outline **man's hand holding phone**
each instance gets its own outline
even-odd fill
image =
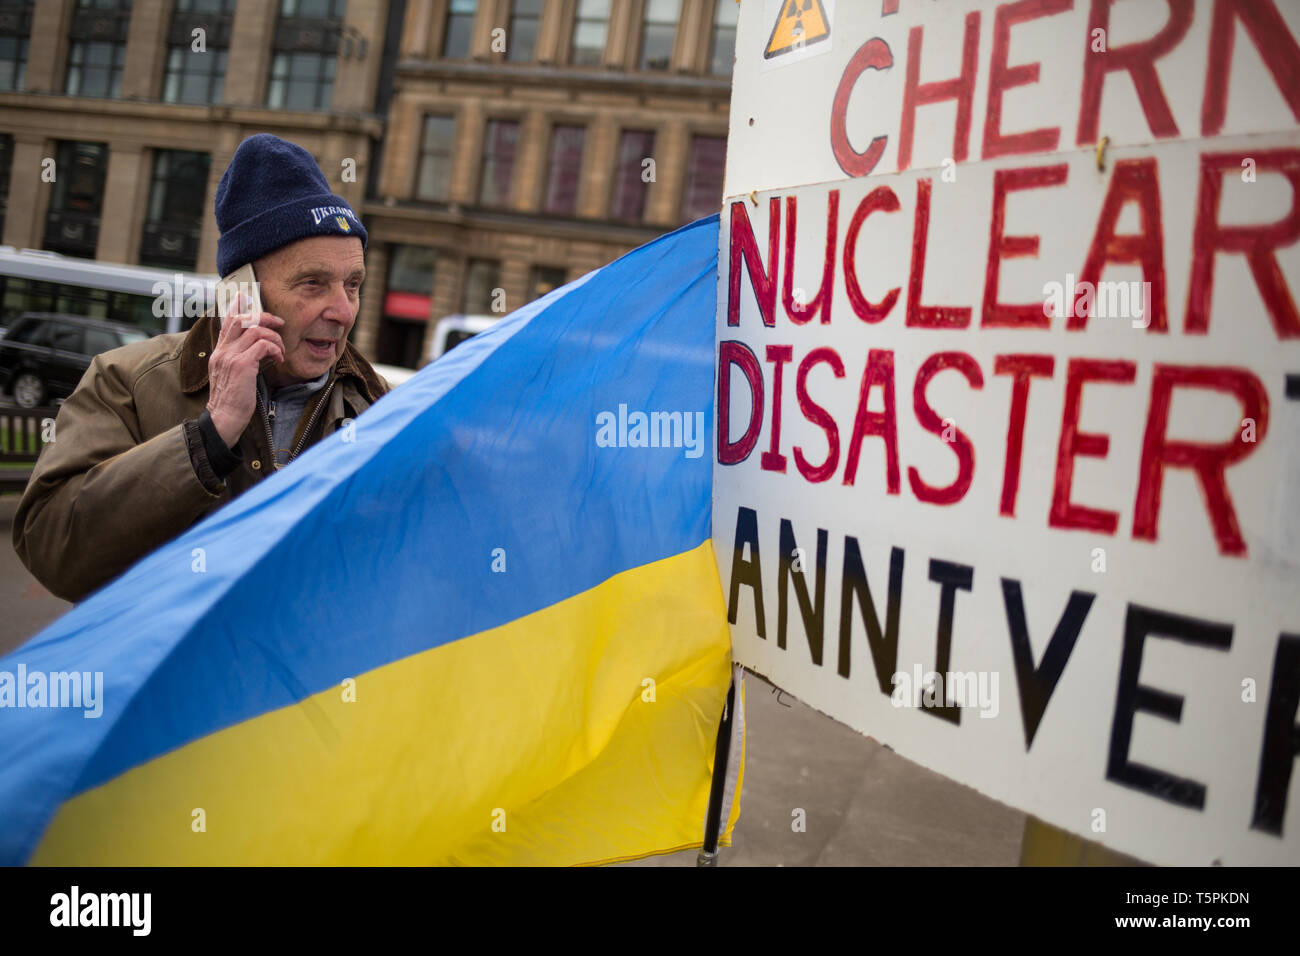
[[[234,312],[225,316],[216,346],[208,359],[209,385],[208,411],[216,430],[228,447],[234,448],[249,422],[256,407],[258,373],[263,364],[274,364],[284,362],[284,347],[279,331],[284,326],[284,320],[267,312],[251,309],[247,298],[241,295]]]

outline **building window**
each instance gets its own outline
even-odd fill
[[[281,0],[280,16],[287,18],[343,20],[346,0]],[[224,2],[226,0],[189,0],[197,4],[207,3],[214,4]]]
[[[480,315],[491,314],[496,292],[499,287],[500,264],[499,260],[469,259],[467,267],[464,292],[462,302],[462,312],[471,315]]]
[[[57,173],[47,213],[43,249],[86,258],[94,258],[97,244],[101,205],[108,158],[107,146],[101,143],[61,141],[56,145],[55,168]]]
[[[648,183],[645,176],[644,160],[652,157],[655,135],[653,131],[624,130],[620,139],[617,166],[615,170],[611,214],[615,219],[630,220],[640,220],[644,215]]]
[[[336,53],[299,52],[295,53],[276,53],[273,57],[267,105],[274,108],[300,110],[322,110],[327,108],[331,100],[336,61]]]
[[[325,110],[330,107],[345,4],[345,0],[281,0],[280,13],[272,43],[273,54],[267,92],[267,105],[273,108],[296,110]]]
[[[77,42],[70,46],[66,90],[67,95],[119,98],[125,57],[126,43]]]
[[[0,235],[3,235],[4,222],[7,209],[7,204],[12,167],[13,149],[13,137],[8,134],[0,134]]]
[[[566,271],[563,267],[557,267],[537,265],[531,269],[529,302],[533,301],[547,294],[565,283]]]
[[[419,367],[427,327],[433,311],[433,287],[437,253],[432,247],[408,245],[390,246],[387,282],[376,350],[377,362],[412,368]]]
[[[211,156],[201,152],[159,150],[155,152],[147,211],[142,233],[140,263],[145,265],[193,270],[197,265],[200,230],[204,215]]]
[[[511,120],[489,120],[486,126],[479,196],[479,203],[486,206],[508,206],[511,200],[512,182],[519,136],[519,122]]]
[[[671,62],[681,4],[681,0],[646,0],[641,40],[640,70],[668,70]]]
[[[683,218],[690,221],[719,212],[721,208],[725,166],[726,138],[719,136],[693,136],[686,173],[682,212]]]
[[[738,9],[738,4],[731,0],[715,0],[716,4],[714,17],[710,64],[709,70],[712,74],[729,75],[733,72]]]
[[[387,291],[414,294],[423,296],[425,308],[418,313],[411,310],[408,303],[390,310],[386,307],[385,311],[406,318],[429,318],[429,309],[433,288],[437,252],[433,247],[410,245],[396,245],[391,248],[388,272]]]
[[[77,11],[71,19],[65,91],[69,95],[119,98],[125,58],[127,34],[131,10],[131,0],[76,0]]]
[[[445,27],[442,57],[449,59],[463,59],[468,57],[470,52],[474,22],[477,10],[477,0],[450,0]]]
[[[580,66],[596,66],[601,63],[606,43],[610,13],[610,0],[578,0],[570,53],[570,64]]]
[[[573,125],[558,125],[553,128],[550,147],[548,178],[543,206],[545,212],[560,215],[572,215],[576,213],[583,152],[585,141],[585,127]]]
[[[28,43],[28,37],[0,36],[0,91],[20,91],[24,88]]]
[[[26,63],[28,56],[28,44],[32,23],[34,0],[3,0],[0,4],[0,91],[20,91],[24,88]]]
[[[416,198],[424,200],[446,200],[449,195],[450,174],[454,144],[455,120],[452,116],[425,116],[421,147],[416,192]]]
[[[194,104],[213,104],[221,102],[234,12],[234,0],[177,0],[167,38],[168,54],[164,73],[163,102]],[[202,30],[202,50],[194,50],[196,30]]]
[[[513,62],[527,62],[533,59],[541,14],[542,0],[513,0],[512,4],[508,36],[507,59]]]
[[[188,46],[173,46],[169,50],[164,82],[163,99],[169,103],[202,104],[215,104],[221,101],[228,52],[224,49],[209,49],[205,52],[195,52]]]

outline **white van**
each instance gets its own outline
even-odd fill
[[[501,316],[453,314],[440,319],[436,325],[429,345],[428,361],[434,361],[463,341],[495,325]]]
[[[395,388],[409,379],[416,374],[416,370],[404,367],[375,363],[370,363],[375,372],[388,382],[390,387]]]
[[[437,322],[430,340],[429,351],[421,367],[436,359],[460,343],[495,324],[500,319],[496,316],[455,314],[445,317]],[[385,364],[371,363],[376,372],[395,388],[415,375],[417,370]]]

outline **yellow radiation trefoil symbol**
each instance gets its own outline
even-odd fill
[[[784,0],[764,54],[766,60],[829,38],[830,28],[821,0]]]

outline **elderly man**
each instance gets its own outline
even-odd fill
[[[56,595],[77,601],[367,409],[388,387],[346,339],[358,313],[367,233],[347,202],[334,194],[310,154],[297,145],[263,133],[240,144],[219,185],[214,206],[219,229],[218,270],[223,277],[252,262],[264,309],[260,316],[203,317],[187,334],[165,335],[99,355],[57,415],[56,440],[45,448],[18,508],[13,528],[15,550],[34,575]]]

